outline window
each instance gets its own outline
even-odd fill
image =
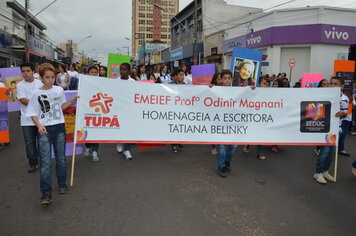
[[[151,13],[147,13],[146,16],[148,18],[153,18],[153,14]]]
[[[145,27],[140,26],[139,29],[139,31],[145,31]]]
[[[148,20],[147,19],[146,24],[151,25],[153,25],[153,21],[152,20]]]
[[[154,36],[151,34],[146,34],[146,38],[152,38]]]
[[[139,6],[139,11],[145,11],[145,7],[143,6]]]
[[[139,45],[142,45],[144,42],[144,40],[139,40]]]
[[[160,15],[162,16],[162,19],[167,19],[169,17],[165,14]]]
[[[145,14],[143,13],[139,13],[139,17],[140,17],[144,18],[145,16]]]
[[[167,1],[163,1],[160,3],[164,6],[167,6]]]
[[[145,24],[145,20],[139,20],[139,24],[143,24],[144,25]]]
[[[146,27],[146,31],[152,31],[154,29],[151,27]]]
[[[145,8],[147,9],[145,10],[149,11],[153,11],[153,7],[151,6]]]
[[[161,28],[161,32],[168,32],[168,28]]]
[[[166,34],[162,34],[161,37],[163,39],[167,39],[168,38]]]
[[[161,25],[167,25],[167,21],[163,21],[162,20]]]
[[[145,4],[146,1],[144,0],[139,0],[139,3],[144,4]]]
[[[173,13],[174,13],[176,9],[174,8],[169,8],[169,10]]]
[[[177,4],[173,1],[169,1],[169,6],[175,6]]]

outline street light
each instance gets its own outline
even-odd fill
[[[85,37],[77,43],[77,51],[78,49],[79,44],[80,44],[87,39],[92,38],[90,37],[94,37],[91,35],[89,35]],[[71,60],[73,60],[73,40],[71,40],[71,45],[70,49],[71,55]]]
[[[89,35],[87,36],[81,40],[77,43],[77,46],[85,40],[92,37],[92,35]]]

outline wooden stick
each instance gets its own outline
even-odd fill
[[[337,175],[338,161],[338,144],[336,147],[335,153],[335,157],[334,172],[334,177],[333,175],[334,179],[334,181],[335,183],[337,179]]]
[[[75,161],[76,155],[76,136],[73,144],[73,151],[72,158],[71,171],[70,186],[73,186],[74,178]],[[75,131],[76,133],[76,130]]]

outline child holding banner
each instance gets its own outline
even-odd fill
[[[99,161],[98,153],[99,143],[87,143],[85,144],[86,150],[85,148],[84,156],[89,157],[91,154],[92,156],[92,161],[96,162]],[[99,76],[99,72],[96,66],[90,66],[88,70],[88,75],[93,76]]]
[[[40,189],[42,193],[41,202],[42,205],[47,205],[51,203],[52,198],[51,153],[51,145],[53,144],[56,161],[56,170],[59,194],[63,194],[67,193],[68,189],[66,181],[65,135],[65,127],[63,111],[70,106],[70,104],[77,100],[77,96],[66,102],[66,99],[63,88],[54,85],[56,71],[52,64],[44,63],[39,68],[39,73],[43,83],[42,87],[35,91],[29,102],[27,110],[27,117],[31,117],[38,129],[39,134],[39,153],[41,166],[40,175]]]
[[[183,70],[179,69],[175,69],[177,70],[173,71],[171,75],[173,79],[171,83],[169,84],[184,85],[185,85],[184,78],[185,75]],[[172,152],[177,153],[178,151],[182,151],[184,148],[185,147],[181,144],[171,144],[171,148]]]
[[[313,177],[317,182],[322,184],[326,184],[327,182],[326,180],[330,181],[334,181],[334,177],[331,176],[328,171],[329,169],[334,156],[335,156],[336,148],[335,146],[321,146],[320,149],[317,160],[316,167],[316,172]],[[340,118],[340,128],[339,126],[340,137],[341,139],[342,127],[342,120],[343,118],[347,117],[347,113],[348,101],[343,101],[346,99],[345,98],[341,92],[340,103],[340,111],[335,114],[335,116]],[[333,77],[330,81],[331,88],[332,87],[338,87],[342,88],[343,82],[342,78],[337,77]]]
[[[130,143],[123,143],[125,144],[120,143],[116,145],[117,152],[119,153],[123,153],[125,159],[128,160],[132,160],[133,156],[132,157],[131,150],[132,144]],[[135,81],[134,79],[129,76],[131,67],[129,63],[122,63],[120,66],[120,77],[116,78],[120,80]]]
[[[233,155],[236,151],[237,145],[225,145],[219,144],[221,145],[217,145],[217,174],[221,177],[227,177],[226,173],[231,171],[231,167],[230,163]],[[231,71],[226,70],[221,73],[221,86],[231,86],[233,80]]]
[[[262,152],[263,150],[263,146],[261,145],[257,145],[256,149],[257,151],[257,158],[259,158],[261,160],[266,160],[266,158]],[[267,82],[266,78],[262,77],[261,77],[259,81],[259,87],[264,88],[268,88],[269,86],[268,82]],[[247,154],[249,151],[250,145],[246,145],[243,150]]]

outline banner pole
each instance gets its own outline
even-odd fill
[[[71,171],[70,184],[71,188],[74,184],[74,175],[75,165],[76,153],[77,135],[77,131],[76,126],[77,128],[77,122],[78,116],[76,115],[74,130],[73,152],[72,155]],[[79,80],[78,85],[78,91],[77,95],[79,95],[80,88],[81,80],[82,75],[80,75],[78,79]],[[76,114],[78,114],[79,107],[78,105],[80,97],[80,95],[79,98],[77,100]]]
[[[337,175],[338,161],[338,144],[336,147],[335,153],[335,157],[334,172],[334,181],[335,183],[337,179]]]

